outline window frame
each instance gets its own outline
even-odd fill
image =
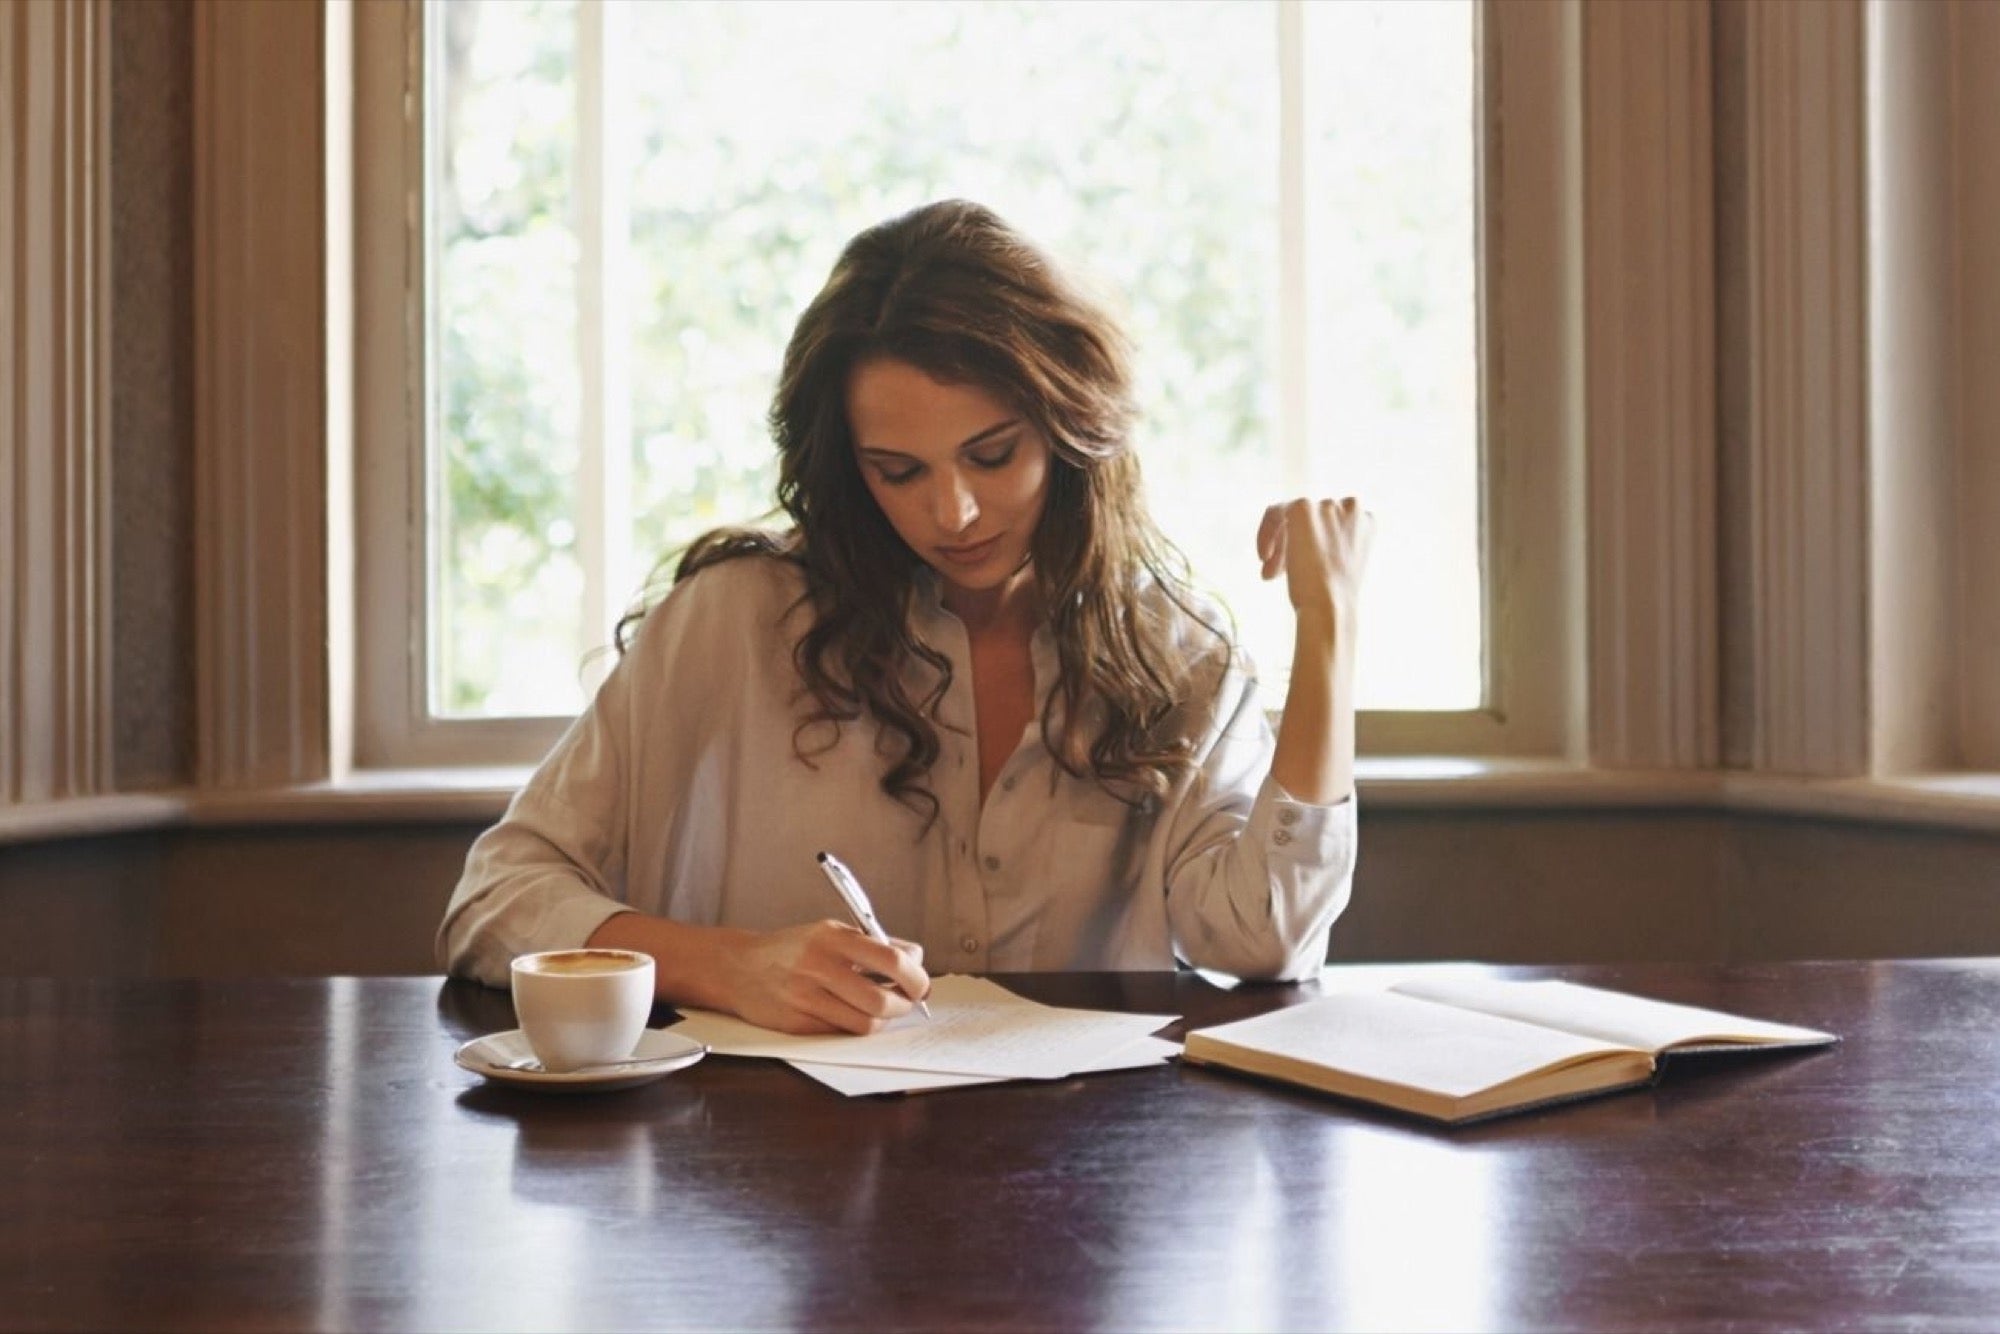
[[[1959,723],[1963,751],[1950,758],[1963,767],[2000,773],[2000,673],[1989,666],[2000,659],[2000,605],[1989,592],[2000,580],[2000,426],[2000,377],[1978,373],[2000,358],[2000,174],[1989,138],[1966,127],[1992,125],[2000,110],[2000,88],[1990,76],[2000,56],[2000,11],[1961,2],[1952,9],[1947,49],[1954,64],[1949,107],[1957,191],[1952,198],[1956,276],[1954,288],[1956,483],[1963,508],[1958,517],[1959,544],[1955,556],[1961,696]]]
[[[355,313],[354,563],[355,602],[349,651],[353,665],[352,758],[356,769],[429,769],[528,763],[545,753],[569,721],[565,716],[445,719],[430,713],[426,677],[435,593],[426,580],[425,544],[431,518],[426,499],[432,486],[425,444],[429,412],[428,369],[433,359],[423,305],[428,289],[421,189],[425,171],[424,8],[420,0],[353,6]]]
[[[1578,447],[1573,368],[1576,272],[1570,261],[1577,168],[1573,116],[1557,90],[1575,82],[1575,13],[1554,3],[1478,7],[1480,138],[1481,545],[1486,648],[1483,707],[1461,711],[1364,711],[1359,721],[1360,747],[1373,754],[1565,755],[1575,740],[1574,698],[1582,671],[1574,603],[1580,554],[1574,541]],[[546,751],[570,720],[566,717],[440,718],[428,712],[425,676],[433,596],[424,571],[426,370],[422,218],[425,5],[417,0],[354,8],[356,500],[353,759],[363,769],[527,763]],[[1299,0],[1278,0],[1280,31],[1297,34]],[[1499,345],[1531,349],[1499,368],[1486,353]]]
[[[2000,15],[1990,5],[1963,3],[1908,7],[1873,0],[1850,24],[1866,68],[1862,110],[1866,137],[1865,295],[1859,302],[1868,375],[1866,458],[1848,464],[1865,496],[1872,549],[1849,597],[1869,608],[1868,638],[1861,665],[1870,680],[1861,736],[1873,774],[1947,784],[1982,772],[2000,794],[2000,674],[1987,666],[2000,656],[2000,612],[1987,581],[2000,573],[2000,379],[1980,372],[2000,354],[2000,177],[1984,128],[2000,110],[2000,93],[1989,73],[2000,56]]]

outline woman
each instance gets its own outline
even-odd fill
[[[906,1013],[939,972],[1174,968],[1177,960],[1259,978],[1308,976],[1324,958],[1330,924],[1346,903],[1354,860],[1353,699],[1355,609],[1372,523],[1353,501],[1296,501],[1266,510],[1256,541],[1266,579],[1284,573],[1298,624],[1293,675],[1275,742],[1242,656],[1178,578],[1141,498],[1123,338],[1035,249],[980,206],[948,200],[869,229],[851,242],[790,340],[771,417],[789,532],[713,532],[688,551],[669,596],[620,628],[621,662],[495,827],[475,842],[439,933],[439,957],[454,971],[502,985],[515,953],[587,943],[653,954],[660,997],[790,1031],[870,1031]],[[896,943],[883,945],[847,925],[814,857],[824,849],[851,865]]]

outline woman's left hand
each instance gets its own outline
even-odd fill
[[[1257,537],[1263,579],[1272,580],[1282,571],[1286,576],[1290,601],[1297,613],[1324,613],[1341,621],[1351,620],[1357,609],[1361,584],[1373,538],[1374,517],[1352,496],[1337,500],[1301,498],[1266,508]]]

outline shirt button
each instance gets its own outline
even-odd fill
[[[977,938],[971,935],[966,935],[961,938],[959,945],[963,952],[969,954],[976,954],[979,948],[979,942]]]
[[[986,870],[996,872],[1000,869],[1000,861],[996,856],[988,855],[983,859],[983,863]]]
[[[1290,826],[1295,825],[1300,817],[1297,808],[1286,807],[1280,809],[1277,813],[1277,820],[1281,825]]]
[[[1272,835],[1272,843],[1279,845],[1285,845],[1293,841],[1293,836],[1288,830],[1278,829]]]

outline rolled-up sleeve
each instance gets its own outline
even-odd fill
[[[1268,776],[1275,741],[1262,713],[1253,679],[1233,669],[1224,677],[1211,744],[1161,822],[1170,927],[1177,952],[1188,963],[1254,979],[1290,980],[1312,976],[1325,963],[1331,927],[1349,901],[1357,850],[1356,801],[1352,798],[1330,806],[1296,801]]]
[[[496,986],[508,985],[511,959],[528,951],[579,946],[608,918],[627,909],[623,904],[626,802],[623,795],[627,745],[628,663],[621,663],[510,805],[503,819],[475,840],[436,937],[436,958],[448,971]]]

